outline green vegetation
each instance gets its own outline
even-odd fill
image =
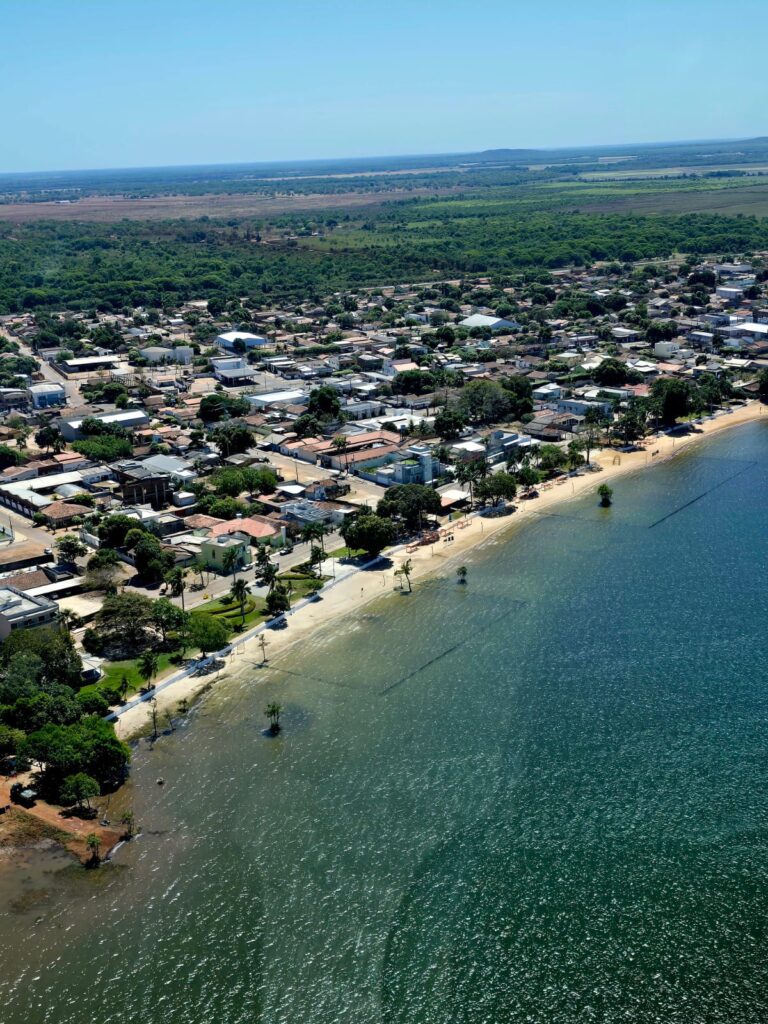
[[[0,646],[0,754],[14,753],[25,759],[46,765],[41,777],[44,791],[55,799],[68,799],[76,789],[81,795],[74,800],[96,795],[92,784],[75,786],[71,779],[83,773],[95,782],[97,789],[120,781],[128,763],[128,749],[115,738],[114,727],[100,718],[108,709],[107,688],[82,685],[82,665],[69,632],[52,627],[13,632]]]

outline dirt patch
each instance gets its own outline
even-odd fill
[[[384,192],[293,195],[277,196],[220,194],[199,196],[181,195],[144,198],[106,197],[88,197],[72,202],[11,203],[0,206],[0,221],[19,223],[42,220],[97,222],[116,222],[124,219],[144,221],[149,220],[209,217],[268,217],[288,213],[340,208],[375,207],[387,202],[426,196],[433,197],[460,192],[460,188],[442,188],[391,189]]]

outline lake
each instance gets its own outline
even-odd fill
[[[415,576],[413,595],[389,595],[241,681],[219,687],[174,735],[136,753],[133,777],[137,815],[146,832],[100,872],[85,872],[52,855],[26,865],[0,892],[0,1018],[4,1024],[178,1024],[387,1024],[764,1023],[768,1017],[768,636],[767,423],[757,422],[714,437],[667,464],[616,481],[613,508],[600,510],[593,496],[575,500],[491,542],[468,558],[469,582]],[[264,705],[272,699],[284,705],[280,737],[264,737]]]

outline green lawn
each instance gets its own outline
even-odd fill
[[[104,673],[98,685],[105,685],[116,689],[120,688],[122,678],[124,674],[128,681],[128,695],[137,692],[145,683],[138,670],[138,659],[130,659],[112,662],[105,662],[102,667]],[[170,670],[179,667],[172,660],[179,652],[163,652],[158,655],[158,670],[156,679]]]
[[[365,554],[365,549],[351,549],[345,546],[343,546],[327,553],[327,557],[332,557],[340,559],[353,558]]]

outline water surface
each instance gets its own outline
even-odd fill
[[[136,758],[137,815],[148,831],[110,869],[97,873],[49,871],[43,897],[0,907],[0,1018],[4,1024],[267,1022],[271,1024],[568,1024],[587,1021],[678,1024],[763,1024],[768,1018],[768,846],[766,622],[768,424],[756,423],[708,441],[668,465],[616,482],[614,507],[601,511],[592,497],[579,498],[468,558],[469,583],[415,577],[412,596],[390,596],[240,683],[214,693],[183,730]],[[274,741],[262,736],[264,704],[273,698],[285,705],[283,735]]]

